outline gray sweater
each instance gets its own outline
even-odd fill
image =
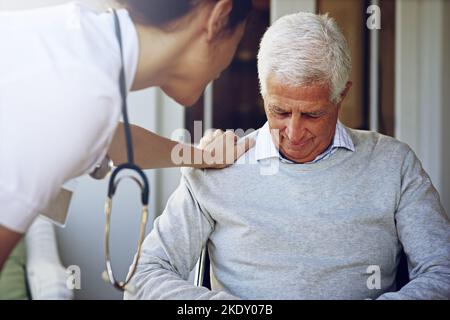
[[[146,238],[138,269],[132,281],[135,288],[134,295],[126,294],[124,298],[135,299],[374,299],[450,299],[450,221],[440,203],[439,196],[414,153],[407,145],[392,138],[375,133],[347,129],[355,145],[356,152],[339,149],[329,158],[314,164],[291,164],[279,162],[278,173],[271,175],[261,175],[261,167],[266,164],[254,162],[254,148],[246,154],[247,164],[237,164],[222,170],[203,170],[183,169],[181,183],[168,202],[163,214],[155,220],[153,231]],[[194,286],[187,279],[206,243],[210,254],[212,290]],[[395,276],[402,247],[408,258],[410,282],[398,292],[395,286]]]

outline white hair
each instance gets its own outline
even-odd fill
[[[302,12],[284,16],[276,21],[265,33],[261,41],[258,56],[258,72],[262,97],[267,93],[267,81],[269,76],[273,76],[287,85],[298,86],[316,84],[326,84],[330,86],[330,101],[337,103],[340,95],[345,88],[351,69],[351,59],[347,41],[332,18],[327,15],[320,15]]]

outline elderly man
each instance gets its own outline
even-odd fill
[[[348,81],[351,63],[346,41],[333,20],[326,16],[306,13],[298,13],[281,18],[264,34],[258,57],[259,76],[268,122],[255,133],[256,146],[247,152],[246,160],[222,170],[183,170],[181,183],[170,199],[164,212],[155,222],[153,231],[146,239],[138,269],[132,281],[136,290],[133,295],[126,294],[126,298],[198,299],[438,299],[450,298],[450,222],[440,203],[439,196],[414,153],[406,144],[377,133],[348,129],[338,121],[340,107],[352,84]],[[210,254],[212,290],[192,285],[187,279],[206,244]],[[396,292],[395,276],[402,248],[407,256],[411,282]],[[278,165],[275,174],[261,174],[261,167],[275,161]]]

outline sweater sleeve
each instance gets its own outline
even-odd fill
[[[134,289],[133,294],[125,293],[124,299],[176,299],[180,300],[207,299],[238,299],[223,291],[212,291],[204,287],[198,287],[187,281],[190,272],[194,267],[200,256],[201,251],[214,227],[214,223],[211,217],[204,212],[195,198],[191,188],[186,178],[182,176],[180,185],[170,198],[162,215],[155,220],[153,231],[147,237],[143,245],[141,256],[136,272],[131,281],[131,285]]]
[[[378,299],[450,299],[450,222],[440,202],[438,193],[433,186],[428,175],[423,169],[420,162],[412,150],[409,150],[403,162],[402,171],[401,193],[395,217],[398,236],[407,257],[410,282],[397,292],[391,292],[381,295]]]

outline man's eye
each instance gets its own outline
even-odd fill
[[[272,110],[272,113],[276,115],[277,116],[284,117],[289,116],[290,113],[281,111],[279,110]]]
[[[306,116],[308,118],[314,118],[312,119],[320,118],[321,116],[321,114],[304,114],[304,116]]]

